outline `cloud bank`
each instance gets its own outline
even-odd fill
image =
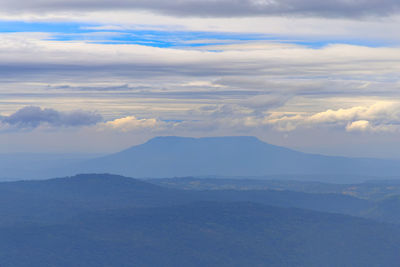
[[[0,3],[0,9],[11,12],[43,12],[89,11],[102,10],[143,10],[175,16],[218,17],[239,17],[262,16],[312,16],[335,17],[346,17],[351,18],[369,16],[385,16],[399,12],[400,4],[398,0],[334,0],[330,1],[310,0],[204,0],[200,1],[196,0],[165,1],[161,0],[117,0],[113,1],[103,0],[94,1],[90,0],[43,0],[41,1],[5,0]]]
[[[102,116],[96,113],[78,110],[69,112],[62,112],[52,109],[47,108],[43,109],[39,107],[33,106],[29,106],[20,109],[14,113],[8,116],[0,116],[0,123],[16,128],[36,128],[43,124],[56,127],[75,127],[92,125],[96,124],[102,120]]]
[[[283,131],[292,131],[300,127],[312,128],[324,126],[327,127],[336,127],[343,128],[349,132],[394,132],[400,130],[400,104],[391,102],[379,102],[369,106],[358,106],[350,108],[334,110],[330,109],[325,111],[316,113],[311,115],[300,115],[298,114],[293,116],[287,115],[272,115],[265,118],[264,119],[263,123],[271,125],[277,129]]]

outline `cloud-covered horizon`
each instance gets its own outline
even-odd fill
[[[154,117],[137,117],[133,114],[106,120],[90,119],[82,119],[82,114],[72,110],[61,112],[53,109],[26,107],[0,118],[0,148],[3,150],[27,152],[31,151],[54,152],[85,152],[108,153],[120,150],[133,145],[142,143],[153,137],[169,135],[195,137],[245,135],[256,136],[267,142],[283,146],[295,148],[311,152],[329,153],[327,149],[321,150],[312,149],[317,144],[326,144],[326,138],[330,138],[329,142],[335,144],[334,154],[358,156],[363,155],[386,157],[392,156],[397,157],[394,148],[398,146],[393,143],[400,132],[400,104],[392,102],[379,102],[371,105],[353,107],[345,109],[332,110],[300,115],[275,112],[273,106],[270,113],[260,114],[248,106],[228,105],[224,107],[211,107],[198,110],[185,120],[174,121],[164,120]],[[378,147],[373,140],[385,136],[386,141]],[[371,150],[358,147],[367,142]],[[86,111],[83,117],[92,116],[94,112]],[[349,143],[343,142],[343,138],[353,140]],[[294,145],[300,141],[304,147]],[[5,120],[12,121],[13,125],[5,122]],[[54,116],[50,114],[64,114],[60,116]],[[13,150],[7,149],[11,145]],[[358,154],[361,150],[365,154]],[[80,118],[76,120],[78,113]],[[102,116],[97,114],[95,118]]]
[[[5,0],[0,3],[0,105],[1,151],[56,149],[82,151],[113,151],[157,135],[213,136],[236,135],[254,135],[267,142],[294,148],[306,147],[323,151],[342,147],[346,153],[364,153],[366,143],[373,154],[383,141],[388,142],[382,152],[400,142],[400,89],[400,39],[398,32],[400,17],[398,1],[361,0],[357,1],[273,0],[147,1],[76,1],[11,1]]]
[[[196,111],[192,109],[192,117],[199,116],[203,118],[202,120],[189,119],[177,121],[164,121],[157,118],[138,118],[133,114],[126,116],[105,120],[102,115],[95,112],[78,110],[66,111],[58,111],[54,109],[29,106],[24,107],[7,116],[0,116],[0,123],[12,126],[16,129],[33,129],[43,125],[50,126],[55,128],[71,127],[94,126],[101,131],[131,132],[147,130],[162,133],[163,130],[177,130],[189,131],[193,128],[200,128],[207,129],[206,125],[215,129],[225,130],[230,129],[244,129],[273,127],[280,131],[293,131],[301,127],[305,128],[322,127],[341,127],[347,131],[373,132],[386,131],[391,132],[400,131],[400,102],[379,102],[365,106],[354,106],[349,108],[333,110],[329,109],[319,112],[300,115],[291,115],[285,112],[281,113],[274,111],[268,112],[268,110],[285,105],[285,100],[265,96],[251,99],[235,104],[228,104],[209,106],[205,106]]]

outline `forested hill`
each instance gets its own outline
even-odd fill
[[[104,174],[87,174],[71,177],[39,181],[27,181],[0,183],[0,266],[10,267],[41,266],[195,266],[387,266],[397,266],[400,259],[400,231],[399,226],[347,215],[363,216],[364,212],[377,209],[373,202],[339,194],[312,194],[300,192],[265,190],[225,190],[197,191],[172,189],[121,176]]]

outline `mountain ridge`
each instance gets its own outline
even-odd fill
[[[198,138],[171,136],[164,136],[154,138],[142,144],[128,148],[117,153],[86,161],[77,168],[77,172],[101,172],[114,173],[127,176],[141,178],[181,177],[190,176],[259,176],[288,174],[295,175],[350,175],[383,176],[395,176],[400,174],[400,166],[399,161],[367,158],[351,158],[305,153],[283,147],[272,145],[250,136],[207,137]]]

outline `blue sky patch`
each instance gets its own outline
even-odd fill
[[[83,41],[104,44],[134,44],[146,46],[165,48],[184,47],[199,47],[213,45],[233,44],[245,42],[258,41],[272,41],[281,43],[296,44],[314,48],[321,48],[330,44],[346,44],[376,47],[387,45],[378,41],[362,40],[311,40],[305,37],[304,39],[300,38],[293,39],[288,37],[259,34],[212,32],[170,31],[172,30],[140,30],[120,29],[106,28],[102,29],[101,25],[74,23],[49,23],[9,21],[0,21],[0,33],[36,32],[47,33],[51,35],[50,39],[57,41]]]

